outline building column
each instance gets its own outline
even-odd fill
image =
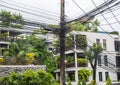
[[[75,82],[78,82],[78,70],[76,70],[75,73]]]
[[[57,72],[56,75],[56,80],[59,80],[59,77]]]

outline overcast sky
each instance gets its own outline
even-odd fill
[[[0,6],[0,8],[4,10],[4,9],[15,12],[20,13],[21,13],[22,16],[26,19],[37,21],[50,24],[59,24],[60,10],[60,0],[0,0],[1,1],[0,4],[7,6],[9,6],[7,7],[6,7]],[[66,18],[70,20],[75,18],[79,16],[84,14],[76,4],[71,0],[65,0],[65,12]],[[86,12],[87,12],[91,10],[95,7],[91,0],[73,0]],[[109,30],[110,30],[110,28],[102,17],[98,16],[100,17],[96,17],[100,20],[101,24],[104,24],[101,26],[104,26],[106,31]],[[104,16],[108,18],[109,18],[110,23],[115,22],[115,19],[114,19],[112,14],[110,13]],[[98,6],[106,0],[93,0],[96,4]],[[120,26],[120,24],[118,23],[116,24],[114,25],[116,26],[113,26],[118,32],[120,29],[117,28]],[[117,15],[119,15],[120,11],[120,10],[114,13]],[[29,12],[27,13],[21,12],[20,10],[24,10],[22,11]],[[116,17],[120,19],[120,16],[118,16]],[[19,9],[19,11],[17,10],[15,9]],[[10,7],[12,8],[7,8]],[[33,9],[31,10],[28,9]],[[32,14],[29,13],[34,13]]]
[[[35,8],[37,8],[41,9],[39,11],[45,12],[51,14],[59,16],[60,12],[60,0],[1,0],[1,2],[4,6],[5,5],[16,8],[17,9],[19,9],[26,10],[26,9],[18,7],[16,6],[23,6],[23,5],[28,8],[31,8],[27,6],[29,5],[30,6],[31,6],[32,9],[37,10],[39,10]],[[71,0],[65,0],[65,14],[68,19],[71,19],[77,16],[79,16],[83,14],[85,14],[79,9],[81,8],[78,8],[76,4]],[[78,5],[79,3],[79,5],[83,10],[87,12],[88,11],[93,9],[94,7],[91,1],[92,0],[75,0]],[[30,18],[28,17],[33,18],[30,14],[24,13],[20,13],[24,16],[23,17],[27,18],[25,17]],[[94,0],[97,5],[101,4],[104,0]],[[43,15],[47,17],[48,16],[41,13],[39,13],[39,15]],[[37,17],[37,19],[43,18],[41,17]],[[1,7],[1,9],[7,9],[2,7]],[[45,18],[41,19],[44,20],[44,19]],[[11,5],[8,4],[10,3]],[[29,11],[28,9],[27,11]],[[36,17],[35,15],[34,17]],[[52,15],[51,17],[53,17]],[[2,2],[3,1],[5,2]],[[6,2],[8,3],[5,3]],[[15,3],[16,2],[18,3]],[[10,10],[11,12],[11,9]],[[51,13],[52,12],[54,13]]]

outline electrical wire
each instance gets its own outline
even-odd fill
[[[22,3],[15,2],[15,0],[13,1],[13,0],[10,0],[10,2],[12,2],[18,4],[18,5],[27,6],[27,7],[33,8],[39,10],[40,11],[48,12],[48,13],[54,14],[55,16],[60,16],[60,14],[59,13],[55,13],[56,12],[48,11],[48,10],[44,10],[37,7],[35,7],[30,5],[24,4]],[[8,0],[9,1],[9,0]]]
[[[36,16],[48,19],[48,20],[52,20],[55,21],[53,20],[58,21],[60,20],[52,18],[45,16],[44,16],[30,12],[19,9],[8,6],[2,5],[0,2],[0,6],[7,8],[9,8],[15,10],[20,11],[24,13]]]
[[[93,41],[95,40],[91,40],[88,38],[86,39],[92,43],[95,43]],[[91,37],[89,36],[94,37],[89,34],[88,36]],[[88,45],[87,45],[87,47],[92,47]],[[107,52],[107,51],[105,52],[109,54],[111,54]],[[79,34],[77,31],[75,32]],[[83,35],[87,35],[85,34],[83,33]],[[80,42],[78,42],[74,44],[76,44]],[[115,55],[110,55],[113,56]],[[71,42],[72,42],[72,41],[71,40]],[[78,45],[79,45],[80,44],[78,44]]]
[[[77,7],[81,10],[83,10],[81,11],[85,14],[87,13],[79,6],[75,0],[72,0]]]
[[[20,6],[15,4],[9,3],[2,0],[0,1],[7,4],[8,4],[12,6],[14,6],[28,10],[38,13],[42,13],[41,14],[54,17],[59,18],[59,16],[51,15],[53,14],[44,13],[38,10],[34,10],[30,8],[24,6]]]
[[[112,14],[113,15],[115,19],[119,24],[120,26],[120,23],[116,16],[115,15],[112,11],[113,10],[109,9]],[[104,1],[105,3],[105,0]],[[109,5],[108,6],[109,8]]]
[[[89,18],[93,17],[106,11],[107,9],[108,11],[108,7],[105,7],[109,4],[111,4],[117,1],[118,0],[112,0],[106,3],[101,4],[99,7],[94,9],[90,11],[86,14],[81,16],[80,17],[67,22],[68,23],[75,22],[73,21],[78,21],[83,18]],[[120,2],[118,2],[116,3],[109,7],[110,8],[114,8],[112,7],[116,6],[120,4]],[[99,8],[101,11],[98,11]],[[87,19],[87,20],[88,20],[89,19]]]
[[[101,13],[102,16],[111,28],[114,32],[115,30],[114,29],[108,21],[105,16]],[[93,0],[91,0],[95,7],[99,10],[97,6]],[[109,7],[108,8],[109,10]]]
[[[105,69],[107,68],[111,69],[111,71],[116,71],[112,69],[114,68],[113,67],[116,67],[116,65],[114,61],[110,59],[110,55],[108,59],[107,57],[108,61],[106,62],[110,65],[104,67],[100,66]],[[76,44],[79,42],[77,42],[73,44],[78,45],[80,44]],[[87,47],[92,47],[88,45],[87,45]],[[80,49],[82,48],[80,47],[79,47]],[[105,62],[101,63],[104,64],[104,63]],[[88,37],[87,39],[89,40]],[[92,40],[91,42],[93,43]],[[111,65],[112,67],[110,67]],[[70,42],[71,42],[71,41],[70,40]],[[74,50],[73,51],[74,53]],[[109,69],[107,69],[107,70],[108,70]]]

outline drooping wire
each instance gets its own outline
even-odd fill
[[[115,30],[114,29],[108,21],[105,16],[101,13],[102,16],[111,28],[114,32]],[[95,7],[98,8],[97,6],[93,0],[91,0]],[[98,9],[98,10],[99,10],[100,9]]]
[[[120,23],[116,16],[115,15],[112,11],[113,10],[109,9],[112,14],[116,20],[119,24],[120,26]],[[105,0],[104,1],[105,3]],[[108,6],[109,8],[109,5]]]
[[[79,6],[75,0],[72,0],[77,7],[85,14],[87,13]]]
[[[9,8],[15,10],[20,11],[24,13],[36,16],[48,19],[48,20],[52,20],[55,21],[53,20],[59,21],[59,19],[52,18],[47,16],[40,15],[35,13],[30,12],[20,9],[19,9],[12,7],[4,5],[0,3],[0,6],[7,8]]]
[[[99,4],[99,8],[96,9],[96,8],[88,12],[88,13],[77,18],[67,22],[67,23],[71,23],[72,22],[77,21],[83,18],[91,18],[106,11],[108,10],[108,6],[107,8],[106,6],[109,4],[111,4],[117,1],[118,0],[110,0],[109,2],[101,4],[100,6]],[[120,2],[118,2],[113,5],[109,7],[109,8],[112,8],[118,5],[119,5]],[[98,11],[98,9],[101,9],[101,11]]]
[[[50,11],[38,8],[39,7],[36,7],[22,3],[15,2],[15,0],[13,1],[14,0],[10,0],[10,2],[12,2],[22,6],[28,6],[26,7],[37,9],[37,10],[47,12],[55,15],[56,16],[61,16],[59,15],[61,14],[57,13]],[[9,0],[8,0],[8,1],[9,1]]]

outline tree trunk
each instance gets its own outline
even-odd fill
[[[93,71],[93,79],[96,83],[96,68],[94,68]]]
[[[20,58],[18,56],[16,59],[16,65],[20,65]]]
[[[97,62],[98,56],[99,55],[95,54],[96,58],[95,56],[95,60],[93,70],[93,75],[94,85],[96,84],[96,74]]]

